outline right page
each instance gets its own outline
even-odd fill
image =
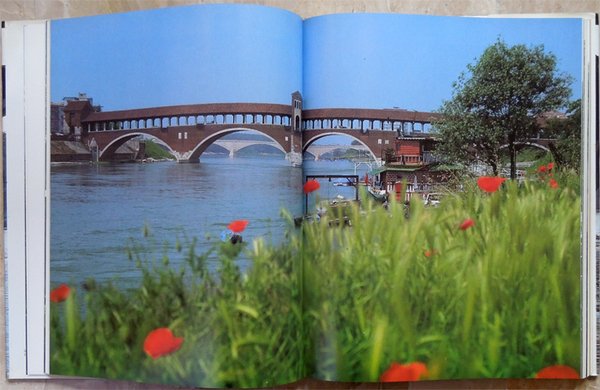
[[[590,173],[582,169],[582,20],[577,18],[475,18],[377,14],[346,14],[312,18],[304,21],[303,68],[305,171],[306,213],[321,222],[304,225],[304,288],[307,348],[305,358],[309,372],[319,379],[343,381],[402,381],[477,378],[580,378],[582,362],[582,190]],[[345,202],[349,195],[338,192],[347,186],[357,190],[358,202]],[[353,178],[339,180],[343,174]]]

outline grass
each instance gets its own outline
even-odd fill
[[[223,243],[215,246],[221,261],[220,269],[212,275],[206,267],[207,254],[195,254],[195,241],[177,247],[187,251],[187,269],[176,270],[171,268],[166,258],[159,261],[139,258],[137,249],[132,255],[144,272],[138,287],[128,290],[119,289],[113,284],[97,285],[91,281],[86,283],[88,291],[72,293],[65,302],[51,304],[51,369],[54,374],[115,378],[147,382],[210,387],[270,385],[291,382],[301,376],[301,319],[298,271],[300,256],[292,252],[294,247],[267,248],[260,242],[255,242],[252,250],[253,268],[245,275],[241,274],[233,262],[242,247]],[[177,337],[185,338],[181,349],[175,353],[153,360],[145,354],[142,347],[146,336],[150,331],[160,327],[169,327]],[[78,310],[78,301],[83,303],[83,310]]]
[[[151,260],[139,255],[149,251],[134,249],[131,256],[144,270],[138,287],[126,291],[110,284],[87,283],[88,291],[76,291],[64,302],[51,304],[51,370],[53,374],[94,376],[203,387],[261,387],[292,382],[307,375],[344,381],[376,381],[391,363],[421,361],[427,365],[429,378],[533,377],[541,368],[559,363],[580,369],[580,203],[578,177],[567,173],[555,177],[561,187],[552,190],[545,180],[532,180],[521,186],[507,182],[497,193],[485,194],[472,185],[463,193],[446,197],[438,208],[426,208],[419,202],[411,203],[408,218],[402,205],[392,203],[387,211],[364,200],[362,209],[349,210],[353,227],[329,227],[325,220],[294,230],[291,221],[287,242],[279,246],[257,241],[244,248],[226,243],[214,244],[222,265],[212,274],[204,264],[208,254],[195,254],[195,240],[177,246],[187,253],[187,268],[172,270],[167,259]],[[144,354],[142,346],[149,330],[166,326],[185,341],[180,350],[154,360]],[[243,249],[254,264],[246,274],[239,273],[234,261]],[[464,231],[458,227],[468,217],[476,223]]]
[[[423,361],[429,366],[430,378],[530,377],[547,365],[564,364],[579,368],[579,330],[580,210],[578,192],[567,188],[552,191],[544,181],[518,187],[514,182],[490,196],[474,190],[444,200],[439,208],[426,209],[418,201],[411,204],[409,219],[405,218],[400,205],[392,205],[391,214],[379,209],[367,209],[367,217],[352,216],[352,229],[324,229],[321,224],[305,228],[304,254],[305,292],[305,324],[310,340],[314,341],[307,356],[314,356],[309,369],[321,378],[348,381],[375,381],[391,362]],[[466,218],[472,218],[476,225],[466,230],[458,229]],[[560,184],[569,181],[575,187],[574,179],[557,178]]]
[[[524,147],[517,152],[517,162],[546,161],[547,162],[551,161],[551,153],[542,149],[532,146]],[[500,160],[502,164],[510,164],[510,156],[507,149],[503,149],[501,152]]]
[[[149,158],[160,159],[173,159],[174,157],[166,150],[161,146],[152,140],[146,139],[145,142],[145,157]]]

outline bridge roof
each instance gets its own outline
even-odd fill
[[[329,108],[325,109],[312,109],[303,111],[303,119],[357,119],[380,120],[410,121],[417,122],[430,122],[441,117],[441,115],[436,113],[413,111],[401,109],[362,109],[340,108]]]
[[[123,120],[148,119],[151,118],[202,115],[237,114],[254,114],[277,115],[291,115],[291,105],[255,103],[213,103],[211,104],[200,104],[169,106],[114,111],[92,112],[83,119],[82,122],[93,122]]]

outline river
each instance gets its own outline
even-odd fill
[[[204,251],[217,242],[230,221],[246,218],[250,222],[243,234],[245,243],[260,237],[275,244],[283,240],[286,224],[281,215],[281,209],[287,209],[293,216],[302,215],[304,200],[302,190],[303,174],[354,174],[354,163],[345,160],[331,161],[305,161],[304,169],[291,167],[282,157],[235,157],[202,156],[200,164],[182,164],[167,162],[144,164],[131,163],[99,164],[53,164],[51,168],[51,284],[66,283],[77,285],[91,277],[99,281],[115,280],[119,283],[129,284],[139,279],[140,273],[127,254],[127,247],[143,245],[147,249],[154,246],[150,259],[160,261],[164,254],[169,257],[171,266],[179,267],[184,256],[175,249],[176,240],[184,241],[197,237],[197,251]],[[353,188],[335,187],[330,183],[324,183],[320,191],[321,197],[352,196]],[[252,266],[243,255],[238,265],[243,269]],[[216,259],[209,259],[209,268],[214,270],[217,266]],[[368,168],[360,165],[357,174],[364,175]]]

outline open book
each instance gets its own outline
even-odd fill
[[[596,16],[469,18],[382,14],[329,15],[306,19],[276,8],[235,5],[203,5],[54,21],[7,22],[2,29],[6,191],[5,233],[7,293],[8,374],[11,379],[75,376],[206,387],[268,387],[309,377],[342,381],[398,381],[481,378],[579,378],[596,375],[595,232],[598,113],[598,24]]]

